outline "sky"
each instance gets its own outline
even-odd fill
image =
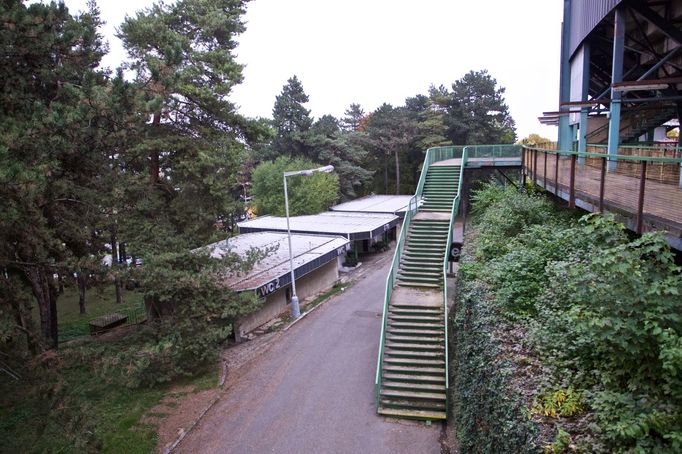
[[[558,111],[560,32],[563,2],[559,0],[419,0],[252,0],[247,4],[246,31],[238,38],[237,61],[244,65],[244,82],[235,88],[231,100],[238,105],[241,114],[252,117],[271,117],[275,99],[289,78],[296,74],[310,99],[306,106],[316,119],[328,113],[340,118],[351,103],[359,103],[366,112],[371,112],[385,102],[395,106],[404,104],[405,98],[427,93],[430,84],[449,87],[469,71],[486,69],[506,91],[505,98],[515,121],[519,139],[535,132],[555,141],[557,128],[539,124],[537,118],[544,111]],[[126,16],[152,4],[152,0],[98,0],[102,18],[106,23],[103,33],[111,49],[102,64],[114,69],[127,57],[114,32]],[[86,0],[64,0],[72,12],[85,9]]]

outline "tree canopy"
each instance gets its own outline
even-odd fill
[[[289,171],[311,169],[318,167],[313,161],[297,158],[293,159],[282,155],[274,161],[266,161],[256,167],[252,176],[252,194],[254,198],[256,211],[258,215],[272,214],[278,216],[285,216],[285,206],[283,173]],[[333,173],[325,173],[317,172],[308,177],[302,176],[296,176],[288,178],[287,182],[289,202],[289,212],[291,216],[297,215],[316,214],[326,210],[338,200],[339,194],[339,177]]]

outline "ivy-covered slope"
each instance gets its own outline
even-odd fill
[[[597,215],[577,219],[575,214],[555,208],[545,196],[488,185],[474,195],[475,219],[468,232],[458,279],[458,289],[452,319],[452,383],[453,421],[463,452],[682,452],[682,290],[682,277],[671,252],[659,234],[630,239],[621,225]]]

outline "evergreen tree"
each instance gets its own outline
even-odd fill
[[[408,151],[415,138],[417,129],[417,123],[409,114],[408,110],[404,107],[395,108],[389,104],[384,104],[371,114],[365,129],[367,136],[367,143],[373,154],[373,164],[378,168],[384,167],[384,193],[388,193],[388,186],[390,161],[393,157],[395,169],[395,194],[401,194],[400,165],[400,160]]]
[[[311,128],[307,142],[315,161],[323,165],[330,164],[335,166],[335,172],[339,178],[340,189],[344,200],[356,197],[361,188],[370,181],[373,172],[362,167],[367,156],[367,152],[364,146],[363,133],[354,131],[344,132],[340,129],[338,120],[330,115],[323,115]]]
[[[303,87],[296,74],[288,80],[281,93],[276,98],[273,110],[273,125],[276,129],[276,135],[272,143],[273,150],[278,155],[287,155],[291,157],[309,157],[309,150],[306,144],[307,134],[313,123],[310,113],[303,105],[310,100]]]
[[[58,342],[57,317],[57,285],[53,276],[73,272],[79,260],[102,250],[103,242],[97,233],[101,189],[98,179],[106,165],[97,145],[99,140],[97,103],[106,95],[104,74],[95,70],[103,53],[103,45],[97,29],[100,24],[99,13],[92,3],[89,11],[74,17],[62,3],[24,5],[21,1],[5,1],[0,6],[0,46],[4,50],[3,63],[0,67],[0,124],[4,125],[0,141],[0,263],[10,288],[20,289],[19,282],[27,284],[38,305],[42,337],[47,347],[56,347]],[[28,331],[30,312],[19,311],[21,328]],[[24,301],[20,290],[14,295]],[[29,335],[29,344],[36,340]]]
[[[342,128],[346,131],[358,131],[361,127],[362,121],[365,117],[365,113],[361,106],[356,103],[352,103],[349,107],[344,113],[344,116],[341,121]]]
[[[516,139],[515,123],[510,114],[504,99],[505,88],[497,86],[497,81],[485,70],[471,71],[452,85],[452,91],[449,95],[448,111],[445,120],[447,131],[446,136],[456,145],[479,144],[514,143]]]
[[[122,231],[138,250],[167,251],[202,245],[215,233],[215,223],[242,211],[241,203],[234,198],[239,167],[245,153],[244,143],[257,140],[263,131],[261,124],[247,120],[238,114],[234,105],[228,99],[233,87],[242,81],[242,66],[235,61],[236,36],[244,30],[243,19],[245,0],[181,0],[173,5],[157,4],[125,20],[120,29],[120,36],[133,62],[149,122],[145,126],[130,157],[138,164],[148,162],[149,168],[148,184],[144,184],[137,174],[127,186],[125,199],[137,201]]]

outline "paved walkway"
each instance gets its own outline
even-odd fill
[[[392,255],[386,254],[382,261],[366,269],[365,274],[353,287],[323,305],[280,337],[279,342],[251,365],[236,382],[230,384],[226,395],[211,409],[198,426],[178,447],[177,452],[194,453],[440,453],[441,423],[427,426],[422,422],[392,420],[375,415],[374,386],[385,282]]]

